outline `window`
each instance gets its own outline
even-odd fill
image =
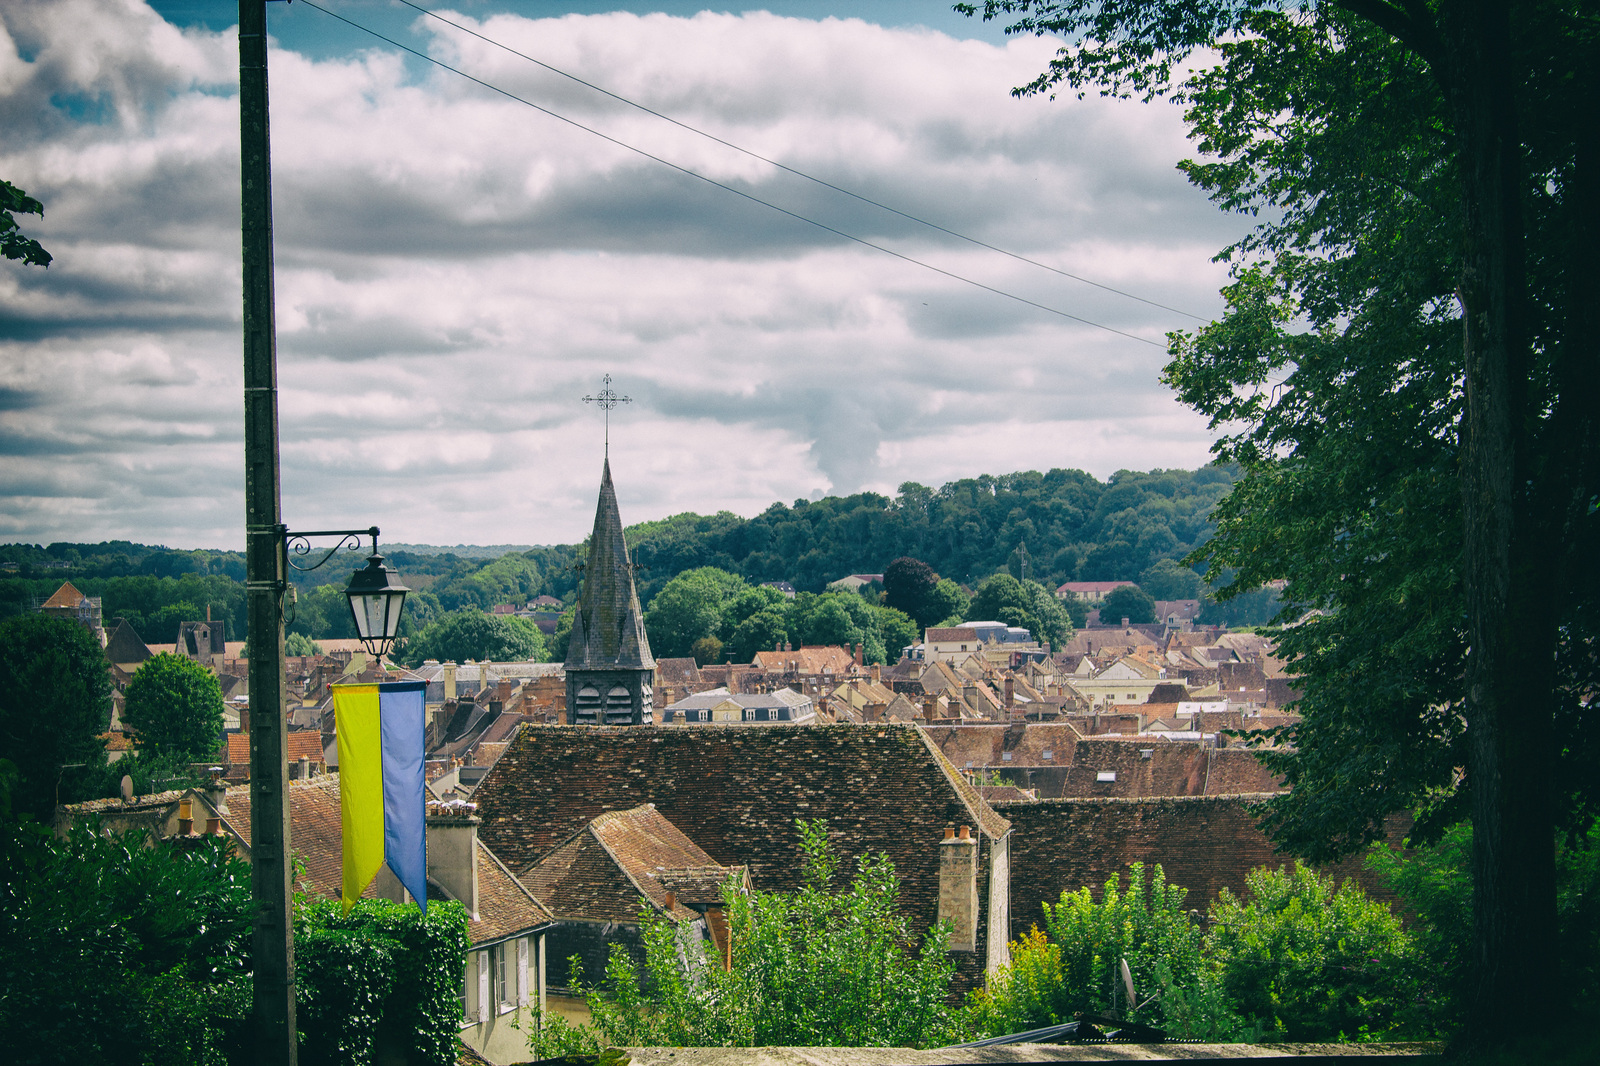
[[[504,1013],[516,1009],[516,990],[514,982],[514,972],[512,968],[515,964],[510,955],[514,949],[512,942],[503,942],[490,948],[493,970],[493,1001],[497,1006],[496,1013]]]
[[[1053,751],[1049,749],[1046,749],[1041,752],[1041,758],[1045,760],[1053,760]]]
[[[1002,756],[1003,761],[1012,761],[1013,755],[1009,752],[1004,752]]]
[[[1110,783],[1116,781],[1116,771],[1098,771],[1096,775],[1096,783]]]

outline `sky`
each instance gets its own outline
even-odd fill
[[[390,543],[572,543],[589,532],[605,447],[603,414],[584,402],[609,376],[625,403],[610,415],[611,462],[625,522],[723,510],[750,516],[777,502],[1023,470],[1192,468],[1207,462],[1211,433],[1160,384],[1166,333],[1217,315],[1227,268],[1212,259],[1247,223],[1219,212],[1175,168],[1195,153],[1173,104],[1013,97],[1060,45],[952,14],[947,1],[779,2],[761,10],[700,10],[701,5],[465,0],[431,10],[481,38],[392,0],[317,0],[318,4],[527,103],[406,53],[302,1],[268,6],[283,507],[291,528],[380,527]],[[180,547],[239,548],[244,540],[236,5],[225,0],[9,0],[0,6],[0,174],[46,205],[22,224],[56,256],[48,270],[0,260],[0,542],[131,540]]]

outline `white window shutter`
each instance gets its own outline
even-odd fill
[[[529,985],[528,981],[529,961],[529,946],[527,938],[519,938],[517,942],[516,1002],[519,1007],[527,1007],[529,1000]]]
[[[488,952],[478,952],[477,957],[478,1013],[478,1023],[483,1024],[488,1022],[491,1014],[490,973],[490,960]]]

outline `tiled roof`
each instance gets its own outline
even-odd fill
[[[1068,591],[1080,596],[1089,595],[1103,595],[1125,585],[1136,585],[1133,581],[1121,580],[1119,581],[1067,582],[1057,587],[1057,596],[1062,595]]]
[[[969,627],[944,627],[926,629],[925,638],[927,642],[957,642],[964,641],[975,642],[977,638],[977,631]]]
[[[654,669],[655,663],[651,653],[607,458],[604,467],[596,514],[569,649],[565,662],[566,670]]]
[[[52,609],[77,608],[84,598],[83,594],[69,582],[64,582],[62,586],[42,605],[42,609]]]
[[[803,646],[789,651],[760,651],[755,654],[751,664],[763,669],[784,672],[790,671],[790,663],[794,664],[794,671],[801,674],[818,674],[826,672],[836,675],[848,674],[854,665],[854,660],[851,654],[841,646]]]
[[[154,656],[151,651],[125,619],[118,619],[116,626],[109,636],[105,650],[105,656],[108,662],[121,665],[137,665]]]
[[[292,763],[303,757],[317,763],[323,762],[325,753],[323,739],[319,729],[292,730],[287,733],[287,760]],[[241,731],[227,733],[227,760],[231,765],[247,764],[250,760],[248,734]]]
[[[668,887],[659,876],[664,869],[720,872],[706,875],[718,883],[729,873],[658,812],[652,803],[634,808],[600,815],[522,874],[522,881],[551,913],[559,918],[628,923],[638,922],[641,897],[657,910],[682,919],[695,914],[680,901],[667,908]]]
[[[972,825],[980,836],[981,862],[1009,828],[913,725],[804,725],[776,730],[713,725],[687,729],[651,726],[611,729],[562,725],[523,730],[476,790],[482,837],[513,869],[526,870],[607,811],[626,811],[648,802],[720,866],[748,865],[752,881],[766,890],[786,891],[800,888],[803,862],[795,819],[825,819],[844,870],[865,854],[885,853],[894,864],[902,886],[902,906],[916,936],[931,925],[938,914],[939,842],[947,825]],[[958,983],[968,987],[982,977],[982,950],[958,962]]]
[[[478,864],[478,911],[476,919],[469,922],[469,938],[473,945],[498,940],[552,920],[553,916],[481,841],[477,844]],[[430,882],[430,898],[434,887]]]
[[[700,673],[695,658],[657,658],[656,663],[657,684],[682,685],[693,684],[700,682]]]

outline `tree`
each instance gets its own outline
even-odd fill
[[[692,653],[696,663],[701,665],[721,662],[724,646],[722,641],[715,636],[709,635],[696,640],[692,648]]]
[[[52,817],[57,800],[56,789],[64,765],[103,760],[104,743],[98,737],[109,727],[111,687],[107,664],[93,634],[75,622],[40,614],[29,614],[0,621],[0,759],[9,760],[17,769],[21,779],[12,801],[18,812],[28,811],[43,821]]]
[[[1459,2],[1212,0],[1206,3],[989,0],[984,16],[1021,12],[1014,30],[1056,33],[1073,41],[1024,92],[1067,86],[1149,97],[1171,90],[1172,72],[1198,48],[1216,48],[1221,60],[1182,88],[1203,150],[1219,161],[1186,167],[1226,207],[1270,216],[1232,252],[1241,258],[1225,319],[1192,338],[1176,338],[1169,379],[1216,424],[1244,425],[1217,448],[1247,470],[1205,552],[1215,565],[1239,567],[1238,591],[1286,576],[1286,608],[1322,607],[1328,620],[1287,631],[1283,647],[1307,683],[1303,722],[1280,760],[1295,786],[1269,826],[1301,851],[1348,851],[1376,835],[1388,810],[1422,802],[1425,834],[1472,811],[1476,940],[1470,1042],[1487,1047],[1513,1038],[1516,1018],[1561,1002],[1555,964],[1554,832],[1558,819],[1593,817],[1596,785],[1576,760],[1587,704],[1578,694],[1595,675],[1592,553],[1600,517],[1600,436],[1594,409],[1600,345],[1600,146],[1595,65],[1600,26],[1571,0]],[[1387,719],[1354,695],[1371,666],[1391,665],[1382,699],[1405,712]],[[1329,668],[1353,664],[1341,686]]]
[[[467,607],[447,613],[426,627],[405,649],[405,661],[415,666],[427,660],[464,662],[469,659],[477,661],[546,661],[548,657],[541,631],[531,621],[513,616],[488,614],[475,608]]]
[[[929,595],[939,583],[939,575],[923,561],[905,556],[892,560],[885,568],[883,580],[885,597],[884,605],[898,610],[914,619],[919,627],[935,626],[944,616],[928,617]]]
[[[922,633],[913,619],[905,613],[892,607],[879,605],[875,610],[878,620],[878,625],[888,662],[897,662],[904,648],[917,644],[922,639]]]
[[[221,743],[224,703],[217,677],[201,663],[173,653],[160,653],[140,665],[127,686],[122,721],[137,734],[137,746],[154,755],[201,761],[215,757]]]
[[[1069,639],[1073,631],[1071,620],[1053,593],[1034,581],[1020,581],[1006,572],[992,576],[979,585],[968,609],[969,617],[975,620],[994,620],[1030,630],[1036,640],[1059,647]]]
[[[747,617],[736,626],[726,647],[729,653],[727,661],[739,663],[751,663],[758,652],[772,650],[789,639],[784,612],[775,607],[769,607]]]
[[[1163,559],[1140,573],[1138,583],[1152,600],[1172,601],[1201,598],[1203,585],[1200,575],[1190,568],[1170,559]]]
[[[1152,598],[1136,585],[1122,585],[1103,596],[1100,606],[1100,620],[1102,625],[1117,625],[1125,617],[1133,624],[1147,624],[1155,621],[1155,606]]]
[[[683,657],[691,655],[694,642],[704,637],[717,635],[721,627],[723,606],[744,591],[747,583],[739,576],[714,567],[701,567],[678,574],[651,599],[645,614],[645,623],[653,654],[662,657]]]
[[[47,268],[53,257],[35,240],[22,235],[14,214],[37,214],[42,220],[44,212],[42,204],[19,188],[4,180],[0,180],[0,252],[5,258]]]
[[[285,639],[285,651],[288,656],[310,656],[322,654],[321,646],[301,633],[291,633]]]
[[[927,625],[955,625],[965,618],[970,605],[970,599],[954,581],[943,577],[928,595],[925,605],[925,614],[920,617],[935,618]]]

